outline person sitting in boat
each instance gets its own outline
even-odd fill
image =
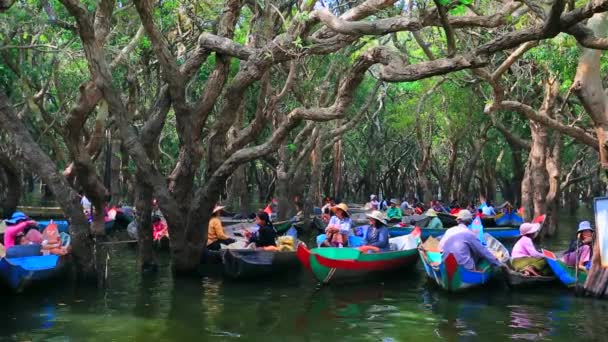
[[[212,250],[221,250],[221,244],[227,245],[231,244],[236,241],[226,235],[220,218],[221,213],[224,208],[223,206],[216,206],[213,210],[210,220],[208,224],[208,232],[207,249]]]
[[[402,213],[401,208],[397,207],[397,203],[398,204],[396,199],[391,199],[390,202],[390,206],[387,212],[387,216],[388,222],[400,222],[402,218]]]
[[[370,195],[370,205],[372,210],[379,210],[380,203],[377,199],[375,194],[371,194],[373,195]]]
[[[481,209],[483,217],[484,216],[495,216],[496,214],[496,213],[492,204],[491,201],[488,201],[486,205],[482,205],[480,209]]]
[[[438,213],[439,212],[445,212],[445,210],[441,203],[437,200],[435,200],[431,202],[431,209]]]
[[[276,246],[276,239],[277,235],[276,231],[271,222],[269,216],[266,212],[261,211],[256,214],[256,223],[259,227],[258,231],[254,233],[249,232],[245,232],[245,235],[248,240],[249,245],[250,244],[254,243],[256,248],[266,247],[271,246]]]
[[[160,240],[165,237],[169,238],[168,228],[167,223],[158,216],[153,216],[152,219],[153,236],[153,240],[157,241]]]
[[[552,272],[543,255],[543,254],[536,250],[533,240],[537,235],[541,228],[541,225],[537,223],[523,223],[519,228],[521,236],[514,246],[511,255],[511,264],[514,270],[528,276],[549,276]]]
[[[583,221],[579,223],[579,227],[577,231],[577,239],[564,254],[561,259],[567,265],[573,267],[577,266],[577,260],[578,262],[578,268],[582,270],[587,270],[591,260],[594,228],[593,230],[589,221]]]
[[[450,214],[453,215],[457,215],[461,210],[460,205],[456,202],[454,202],[450,211]]]
[[[331,219],[332,213],[332,209],[336,204],[334,199],[328,196],[325,200],[325,205],[321,208],[322,216],[321,215],[322,221],[326,224],[328,224],[330,219]]]
[[[57,225],[52,222],[43,230],[42,237],[43,241],[41,242],[42,248],[42,253],[45,255],[53,254],[56,255],[65,255],[69,252],[68,248],[62,246],[62,240]],[[30,237],[28,240],[35,243],[35,241]]]
[[[439,243],[439,249],[442,250],[444,245],[449,238],[460,233],[468,233],[475,237],[478,237],[467,227],[472,224],[473,218],[471,212],[467,210],[461,210],[458,214],[456,218],[458,225],[448,229],[446,231]]]
[[[4,246],[6,250],[15,245],[15,241],[18,234],[22,234],[24,240],[25,239],[26,229],[30,227],[36,227],[38,222],[31,220],[22,212],[16,211],[18,212],[13,213],[10,219],[4,221],[7,226],[4,233]],[[21,240],[21,236],[19,239]]]
[[[369,227],[363,241],[363,246],[359,247],[359,249],[366,252],[370,251],[377,252],[381,251],[385,251],[389,249],[389,234],[388,229],[386,226],[387,222],[384,218],[384,215],[379,211],[372,211],[371,213],[366,215],[369,219]]]
[[[348,211],[348,206],[342,202],[332,209],[336,215],[331,218],[328,225],[325,230],[326,236],[327,237],[322,246],[331,247],[331,246],[338,247],[342,247],[347,245],[348,241],[348,235],[350,234],[351,226],[351,221]]]
[[[425,215],[431,218],[426,228],[427,229],[444,229],[443,224],[439,218],[437,213],[434,209],[430,208],[425,214]]]
[[[414,212],[415,214],[420,215],[424,212],[424,205],[420,202],[416,204]]]
[[[441,260],[445,262],[446,258],[451,254],[453,254],[458,264],[468,270],[473,271],[477,269],[481,261],[485,260],[491,265],[498,267],[503,267],[503,265],[486,247],[482,245],[477,236],[471,232],[468,228],[461,228],[459,222],[459,231],[449,235],[447,233],[440,239],[440,248],[443,252]]]

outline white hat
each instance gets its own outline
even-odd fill
[[[215,205],[217,206],[213,209],[212,213],[214,214],[219,211],[223,210],[226,207],[224,206],[219,206]]]
[[[541,225],[537,223],[524,223],[519,226],[520,235],[524,235],[533,234],[537,232],[541,229]]]
[[[374,219],[384,224],[387,224],[383,213],[377,210],[375,210],[370,213],[371,214],[366,214],[367,217],[370,218]]]
[[[460,211],[459,212],[456,217],[456,219],[465,220],[472,220],[473,217],[472,216],[471,212],[468,210],[465,209]]]

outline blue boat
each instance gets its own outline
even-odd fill
[[[466,269],[458,264],[453,254],[448,255],[444,262],[442,259],[442,253],[436,250],[431,250],[423,244],[419,249],[419,253],[426,273],[428,278],[444,289],[450,292],[456,292],[475,287],[486,285],[500,274],[500,269],[496,267],[492,267],[486,262],[478,267],[481,270],[472,271]],[[487,248],[491,250],[503,264],[509,260],[509,251],[497,240],[486,233],[484,238]]]
[[[519,229],[514,227],[490,227],[488,228],[484,228],[484,233],[489,233],[493,237],[499,240],[511,240],[516,239],[520,236]],[[389,233],[390,237],[394,237],[398,236],[407,235],[413,231],[414,227],[408,226],[410,227],[389,227]],[[421,228],[421,239],[424,240],[431,236],[436,237],[443,235],[447,229],[433,229]]]
[[[30,285],[48,280],[62,274],[66,267],[68,256],[47,255],[43,256],[35,256],[12,258],[0,258],[0,280],[6,285],[16,292],[21,292]]]
[[[543,250],[543,253],[548,264],[556,276],[562,283],[568,287],[574,287],[577,283],[582,286],[585,282],[587,277],[587,272],[580,270],[577,272],[575,268],[567,265],[555,256],[555,254],[547,250]]]
[[[515,227],[515,226],[519,227],[524,221],[522,217],[521,216],[517,214],[517,212],[512,211],[510,212],[500,213],[494,217],[497,226],[511,226]]]

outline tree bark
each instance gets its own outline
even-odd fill
[[[21,178],[21,173],[18,168],[13,165],[9,156],[0,149],[0,176],[4,173],[6,184],[6,195],[2,204],[2,217],[9,217],[14,211],[15,213],[20,198],[22,189]],[[0,183],[3,183],[2,179],[0,177]]]
[[[56,168],[54,163],[42,150],[32,137],[26,128],[13,110],[4,93],[0,91],[0,127],[9,138],[10,143],[20,149],[22,159],[27,166],[38,174],[52,190],[55,197],[65,214],[70,220],[70,233],[72,237],[72,255],[78,270],[78,274],[81,279],[96,281],[98,276],[93,253],[93,242],[91,238],[89,223],[83,213],[78,194],[72,188],[65,178]]]
[[[151,216],[152,212],[151,207],[153,196],[153,190],[144,182],[142,173],[138,173],[137,175],[135,200],[138,242],[138,267],[144,271],[152,270],[156,268],[156,262],[153,247],[153,240]]]

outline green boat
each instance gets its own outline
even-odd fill
[[[409,235],[396,238],[390,240],[392,245],[399,245],[398,250],[393,250],[385,252],[373,253],[363,253],[355,248],[317,248],[309,249],[302,244],[298,247],[297,256],[304,267],[310,270],[319,281],[326,284],[332,281],[343,280],[349,278],[358,278],[373,273],[379,273],[392,271],[396,269],[415,265],[418,259],[417,247],[420,242],[418,230]]]

